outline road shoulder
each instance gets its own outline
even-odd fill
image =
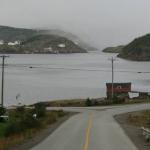
[[[139,150],[149,150],[150,148],[150,143],[146,143],[142,135],[142,132],[138,126],[131,125],[127,120],[130,113],[124,113],[126,114],[115,115],[114,117],[115,119],[120,125],[128,136]]]

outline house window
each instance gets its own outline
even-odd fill
[[[117,89],[122,89],[122,86],[117,86]]]

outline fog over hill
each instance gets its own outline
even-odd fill
[[[87,43],[87,45],[83,45],[78,38],[69,33],[66,33],[62,31],[52,30],[37,30],[31,29],[19,28],[4,26],[0,26],[0,53],[26,53],[46,53],[50,54],[67,53],[86,53],[88,49],[89,50],[93,50],[92,49]],[[74,38],[74,40],[71,40],[71,37]]]
[[[150,22],[149,18],[150,10],[149,8],[150,4],[150,0],[105,0],[37,0],[0,0],[0,24],[9,26],[29,28],[46,29],[59,29],[68,32],[72,33],[80,37],[84,42],[89,43],[95,47],[102,49],[108,46],[125,45],[131,41],[136,37],[149,33]]]

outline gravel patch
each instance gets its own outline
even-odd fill
[[[150,142],[146,142],[142,134],[142,130],[140,130],[140,127],[132,125],[127,121],[128,117],[130,113],[125,113],[127,114],[122,114],[114,116],[114,117],[116,120],[120,125],[128,136],[133,142],[139,150],[150,150]],[[134,113],[133,111],[132,115]],[[135,113],[137,113],[136,111]]]

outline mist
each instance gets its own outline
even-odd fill
[[[4,25],[17,27],[21,27],[41,29],[59,29],[70,32],[76,35],[84,41],[96,47],[101,50],[105,47],[112,46],[123,45],[128,43],[135,38],[142,35],[146,34],[150,32],[150,22],[149,18],[150,14],[150,0],[0,0],[0,25]]]

